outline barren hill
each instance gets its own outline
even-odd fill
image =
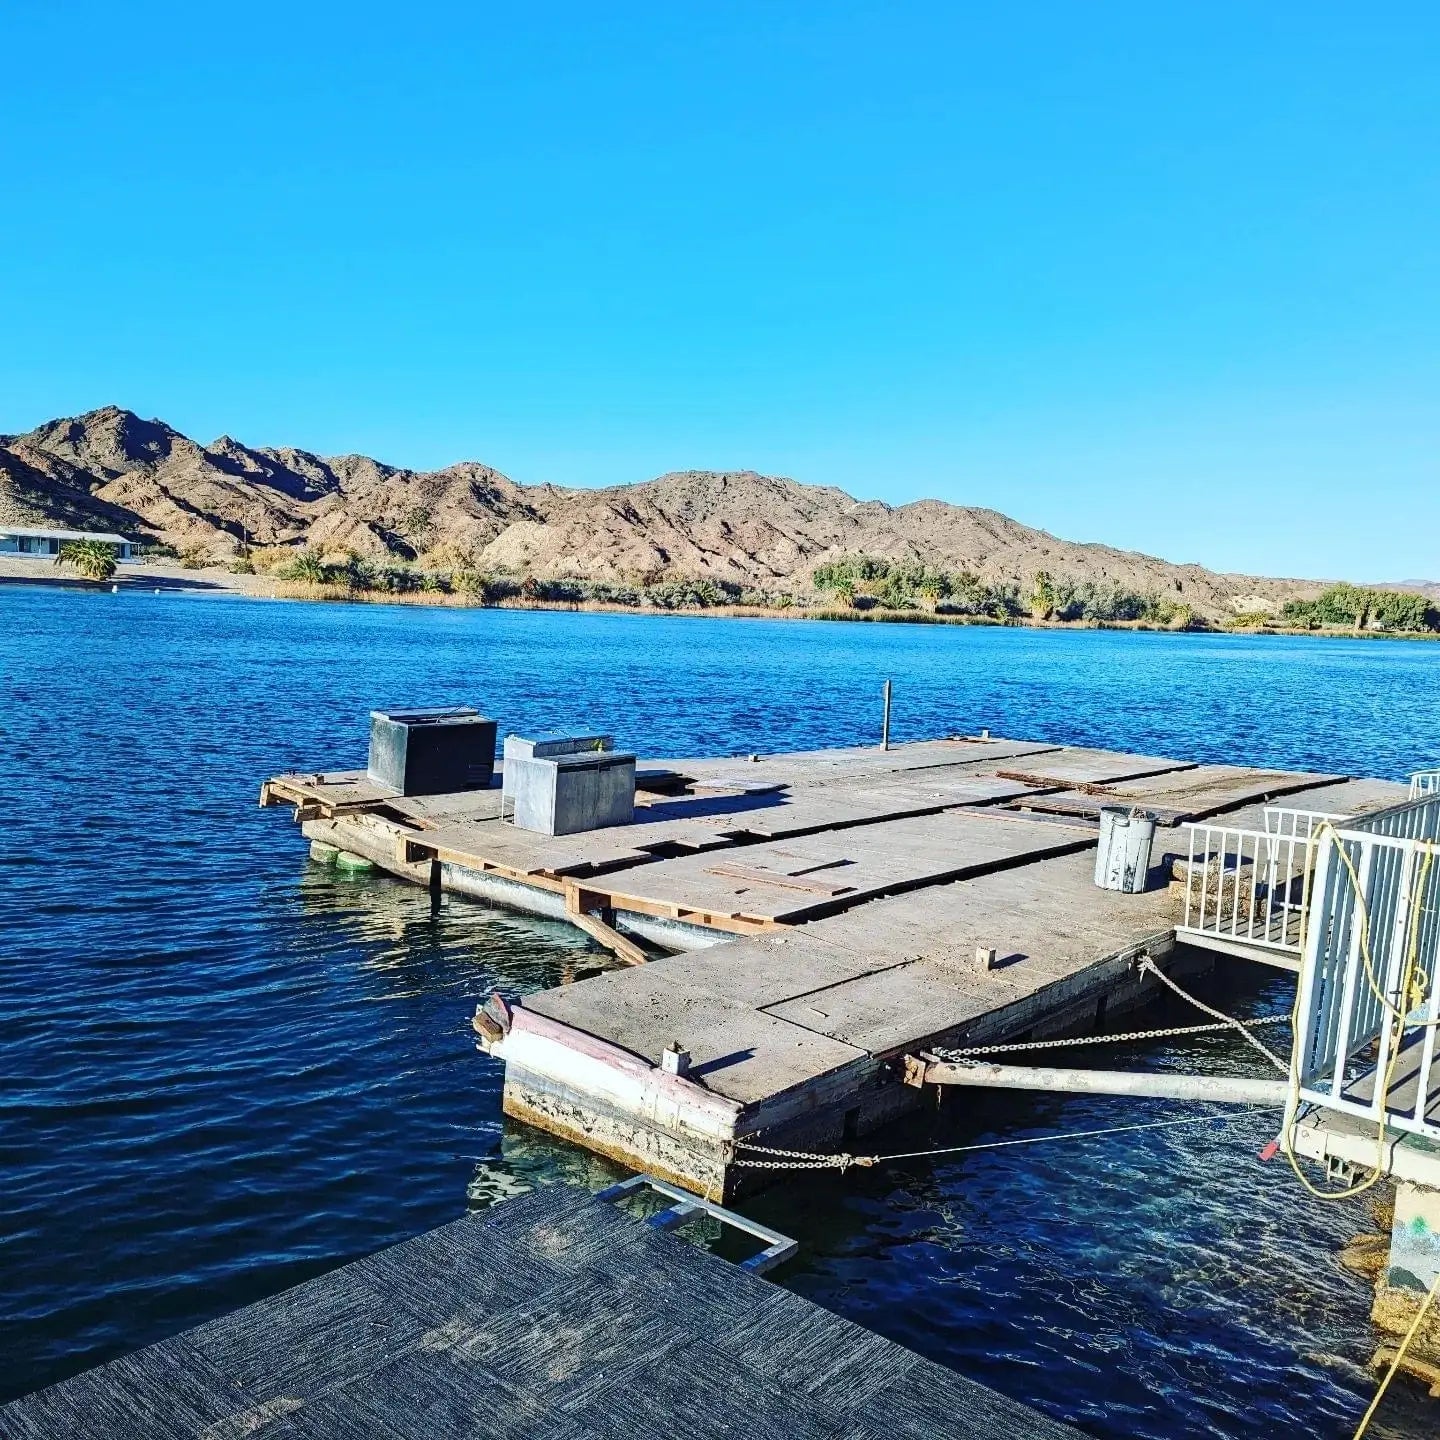
[[[857,500],[840,490],[749,472],[676,471],[642,483],[601,489],[519,485],[486,465],[464,461],[435,472],[417,472],[358,456],[323,457],[292,448],[249,447],[225,435],[204,446],[161,422],[110,406],[78,417],[53,420],[22,436],[0,436],[0,522],[94,526],[227,558],[244,534],[257,544],[455,565],[546,580],[570,577],[624,583],[680,576],[804,593],[817,563],[863,553],[1029,586],[1036,571],[1184,600],[1204,615],[1267,607],[1319,588],[1312,583],[1228,575],[1101,545],[1067,542],[988,510],[926,500],[900,506]]]

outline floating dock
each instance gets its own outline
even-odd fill
[[[576,923],[631,965],[476,1015],[482,1044],[506,1063],[505,1112],[699,1194],[725,1201],[765,1178],[758,1150],[839,1151],[919,1104],[923,1091],[906,1082],[906,1060],[934,1050],[1102,1030],[1153,997],[1159,982],[1141,959],[1180,975],[1209,969],[1218,950],[1296,969],[1297,903],[1305,884],[1310,816],[1356,815],[1403,801],[1404,786],[1337,775],[1259,769],[981,736],[823,752],[641,763],[635,823],[562,837],[527,832],[502,819],[500,789],[403,799],[357,773],[277,775],[262,787],[262,804],[291,804],[311,841],[360,855],[402,878]],[[1092,883],[1101,806],[1138,806],[1160,819],[1151,889],[1135,895],[1101,890]],[[1214,873],[1198,866],[1187,822],[1269,832],[1264,873],[1233,858]],[[1288,843],[1291,869],[1275,869]],[[1265,894],[1259,928],[1253,902]]]
[[[532,1192],[354,1263],[270,1299],[0,1408],[0,1440],[353,1440],[360,1436],[405,1440],[675,1440],[676,1436],[747,1435],[757,1440],[882,1435],[901,1440],[1079,1439],[1081,1433],[896,1345],[666,1231],[686,1218],[683,1205],[644,1223],[603,1198],[559,1184]]]

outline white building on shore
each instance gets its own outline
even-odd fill
[[[114,533],[86,532],[63,529],[23,526],[0,523],[0,556],[28,556],[38,558],[57,557],[63,545],[72,542],[92,541],[113,546],[118,561],[129,561],[132,557],[132,546],[130,541]]]

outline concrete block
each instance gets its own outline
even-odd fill
[[[1423,1295],[1440,1275],[1440,1191],[1403,1181],[1396,1185],[1395,1204],[1389,1263],[1386,1282],[1389,1286],[1411,1290]]]

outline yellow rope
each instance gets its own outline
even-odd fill
[[[1401,992],[1405,1002],[1405,1010],[1397,1009],[1383,991],[1376,976],[1372,951],[1369,941],[1369,915],[1358,873],[1352,860],[1337,835],[1335,841],[1337,850],[1355,889],[1361,924],[1361,955],[1369,988],[1392,1019],[1403,1024],[1407,1016],[1423,1003],[1427,988],[1423,972],[1416,968],[1420,927],[1413,919],[1419,901],[1423,896],[1424,888],[1433,858],[1433,851],[1427,848],[1423,853],[1423,863],[1411,893],[1407,898],[1411,929],[1411,945],[1402,979]],[[1440,1024],[1439,1020],[1417,1023],[1415,1028],[1431,1028]],[[1324,822],[1333,831],[1331,822]]]
[[[1398,1370],[1405,1354],[1418,1331],[1431,1305],[1440,1291],[1440,1275],[1437,1275],[1396,1353],[1389,1368],[1354,1433],[1352,1440],[1361,1440],[1365,1433],[1387,1389]]]

